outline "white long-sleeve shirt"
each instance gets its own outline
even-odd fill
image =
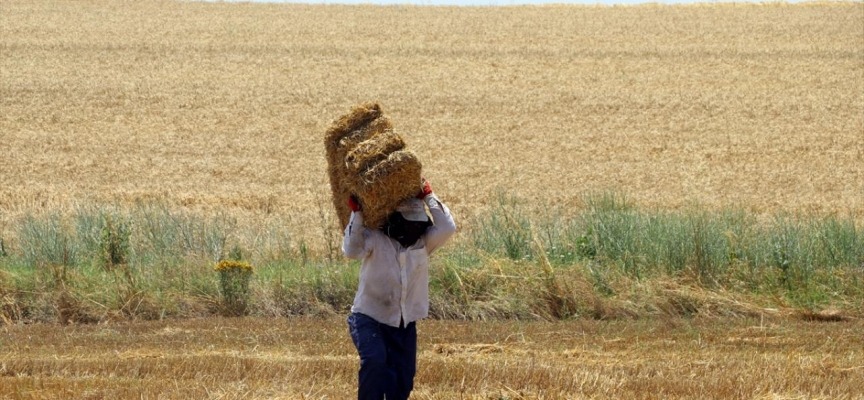
[[[364,228],[362,212],[353,212],[346,228],[342,248],[344,254],[349,258],[362,260],[358,288],[351,311],[361,313],[389,326],[400,327],[400,319],[405,325],[428,316],[429,304],[429,255],[443,245],[456,232],[456,226],[449,210],[433,193],[424,198],[432,216],[433,223],[415,244],[406,248],[379,230]]]

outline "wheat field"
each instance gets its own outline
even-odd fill
[[[485,208],[496,192],[514,193],[536,206],[579,208],[586,193],[616,190],[645,208],[674,209],[696,205],[709,208],[739,207],[756,212],[825,213],[864,218],[864,6],[861,2],[617,7],[553,6],[521,7],[468,7],[358,6],[182,2],[40,1],[2,0],[0,10],[0,236],[14,236],[12,223],[23,214],[63,210],[90,203],[126,204],[153,199],[184,208],[224,212],[252,222],[265,215],[280,215],[296,236],[321,244],[321,220],[332,219],[322,136],[331,122],[360,102],[377,100],[424,165],[424,173],[458,216],[465,217]]]
[[[553,323],[508,321],[484,322],[423,321],[419,325],[419,358],[414,399],[659,399],[859,399],[864,397],[861,322],[832,324],[758,318],[750,320],[734,320],[721,324],[711,319],[595,322],[577,321]],[[0,399],[63,398],[100,399],[134,398],[257,399],[341,399],[354,397],[358,359],[349,338],[344,318],[278,320],[249,318],[237,319],[203,319],[123,323],[108,325],[20,325],[0,329],[0,386]]]
[[[841,215],[864,222],[864,2],[603,7],[584,6],[476,7],[359,6],[92,0],[72,1],[0,0],[0,236],[13,249],[19,222],[28,214],[73,213],[77,208],[157,202],[167,208],[236,218],[240,225],[284,225],[294,241],[321,250],[340,238],[330,199],[323,136],[330,123],[359,102],[378,101],[408,145],[423,161],[425,175],[464,228],[477,213],[494,208],[498,193],[518,195],[526,208],[579,209],[588,193],[620,192],[640,207],[659,210],[740,208],[759,215],[776,213]],[[863,399],[861,314],[835,322],[807,321],[761,306],[741,317],[669,316],[552,321],[421,321],[416,399],[577,399],[582,398]],[[3,323],[0,327],[0,399],[101,398],[319,399],[352,397],[358,362],[342,316],[114,320],[82,325]],[[655,284],[634,280],[617,301],[628,307],[646,299],[640,290]],[[186,266],[165,269],[181,284]]]

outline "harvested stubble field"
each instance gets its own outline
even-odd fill
[[[420,337],[415,399],[578,399],[582,398],[639,399],[678,398],[701,399],[859,399],[864,397],[864,360],[861,322],[834,324],[748,319],[719,324],[714,320],[670,320],[601,322],[491,322],[485,323],[425,321],[418,326]],[[0,336],[0,379],[2,399],[57,398],[234,398],[335,399],[350,398],[358,362],[343,319],[208,319],[60,327],[45,325],[3,327]]]
[[[1,0],[0,7],[0,245],[0,257],[8,248],[10,271],[0,270],[0,317],[62,319],[62,303],[71,296],[83,308],[104,309],[94,325],[5,324],[0,335],[0,398],[343,398],[352,391],[357,363],[341,318],[204,319],[121,322],[127,318],[207,314],[188,298],[196,295],[212,304],[217,292],[205,278],[183,280],[208,262],[178,265],[162,259],[139,261],[140,275],[105,274],[86,259],[62,275],[24,263],[18,236],[27,214],[72,214],[108,203],[198,229],[185,210],[224,222],[240,244],[256,243],[275,225],[290,233],[289,252],[303,267],[297,282],[323,281],[306,296],[314,303],[330,295],[344,308],[349,286],[316,265],[340,238],[330,200],[322,138],[331,121],[362,101],[378,101],[424,166],[425,173],[465,230],[477,214],[496,209],[499,192],[517,195],[525,207],[564,213],[585,206],[585,193],[619,192],[647,211],[734,207],[760,215],[784,212],[844,216],[864,222],[864,6],[861,2],[800,4],[607,7],[384,7],[229,3]],[[782,317],[758,318],[763,301],[732,318],[712,318],[683,304],[682,318],[654,310],[633,321],[625,311],[656,306],[640,300],[658,284],[623,275],[627,284],[593,289],[582,276],[583,292],[610,290],[617,298],[596,297],[598,307],[625,310],[611,321],[523,322],[423,321],[416,398],[862,398],[861,310],[858,259],[851,251],[837,295],[853,316],[832,324]],[[505,261],[468,254],[477,265],[459,271],[457,255],[443,260],[443,292],[482,310],[473,314],[482,319],[497,293],[491,282],[506,281],[508,289],[523,287],[514,272],[538,261]],[[784,283],[786,259],[777,259],[781,268],[760,270],[729,255],[762,300],[774,295],[763,281]],[[263,269],[255,290],[275,299],[283,287],[277,264]],[[836,224],[854,248],[858,230]],[[153,306],[152,314],[128,309],[133,302]],[[814,275],[834,279],[835,270],[816,267]],[[255,315],[282,315],[279,304]],[[186,291],[158,285],[174,278]],[[457,245],[471,246],[470,239],[456,236]],[[336,281],[331,293],[314,292]],[[737,306],[737,293],[722,300]]]

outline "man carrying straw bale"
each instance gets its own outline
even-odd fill
[[[381,229],[364,228],[362,208],[352,196],[346,200],[352,212],[345,233],[342,249],[347,258],[362,259],[359,285],[348,321],[350,334],[360,356],[358,399],[381,400],[409,399],[416,371],[417,349],[416,321],[427,316],[429,308],[429,255],[443,245],[456,232],[456,226],[448,208],[433,194],[429,182],[424,181],[423,188],[416,197],[403,201],[394,213],[390,214]],[[427,206],[432,216],[431,221],[425,210]]]
[[[449,209],[433,194],[430,183],[421,178],[421,165],[414,153],[405,149],[405,145],[377,104],[362,104],[335,122],[326,133],[325,140],[334,205],[344,231],[343,252],[347,257],[362,260],[358,289],[348,319],[349,331],[360,358],[358,399],[378,400],[408,399],[416,372],[417,346],[416,321],[427,316],[429,308],[429,255],[443,245],[457,230]],[[432,218],[427,214],[427,206]]]

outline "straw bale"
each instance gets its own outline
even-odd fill
[[[379,104],[365,103],[352,109],[349,113],[341,117],[332,124],[325,134],[325,146],[328,156],[335,154],[336,149],[340,144],[341,140],[350,134],[356,131],[373,120],[382,115]]]
[[[359,179],[353,181],[352,192],[362,201],[364,213],[364,224],[371,228],[379,228],[386,220],[387,216],[395,210],[401,202],[416,195],[421,190],[421,179],[422,165],[416,155],[408,150],[401,150],[389,154],[387,158],[364,171],[360,172]]]
[[[392,130],[392,126],[388,119],[382,115],[381,109],[378,104],[366,103],[353,108],[349,113],[336,120],[325,133],[324,142],[328,164],[328,174],[332,191],[334,208],[343,228],[347,225],[351,212],[347,204],[347,199],[352,193],[350,189],[350,174],[345,163],[346,156],[356,145],[382,131]]]
[[[404,151],[405,143],[399,135],[393,131],[392,124],[382,111],[378,104],[367,103],[356,107],[333,123],[325,134],[325,146],[328,163],[328,171],[334,206],[342,227],[346,227],[350,217],[350,210],[347,205],[347,198],[352,195],[356,197],[364,211],[364,224],[371,228],[378,228],[403,200],[417,193],[420,189],[421,164],[414,153]]]
[[[358,174],[371,168],[375,165],[383,161],[392,153],[403,149],[405,146],[403,139],[397,134],[391,130],[387,130],[377,134],[371,138],[358,144],[354,149],[349,152],[345,159],[348,168]]]

